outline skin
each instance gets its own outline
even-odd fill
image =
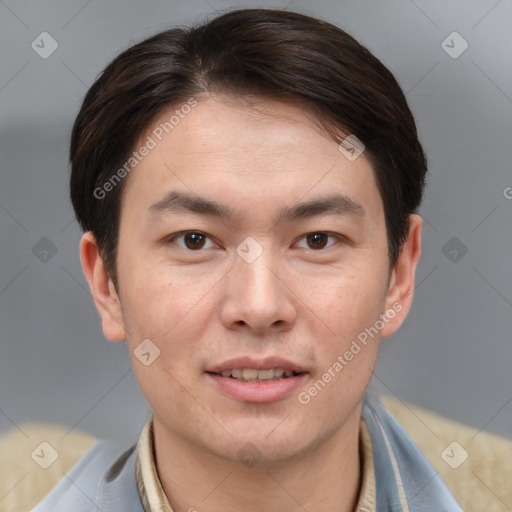
[[[352,162],[303,110],[267,98],[251,106],[221,95],[199,98],[199,104],[131,171],[122,197],[118,261],[118,291],[104,268],[93,234],[85,232],[80,246],[82,265],[102,321],[103,332],[110,341],[127,341],[136,378],[153,411],[157,468],[162,485],[175,512],[196,508],[199,512],[228,511],[351,511],[356,506],[361,484],[361,464],[358,443],[361,403],[376,365],[381,337],[390,337],[403,323],[412,302],[416,266],[420,256],[422,219],[412,214],[409,235],[390,274],[383,205],[371,166],[364,153]],[[301,365],[309,374],[299,390],[276,402],[253,403],[238,401],[221,393],[204,372],[208,365],[246,354],[257,359],[276,354]],[[171,190],[191,192],[225,204],[237,213],[236,223],[191,213],[150,215],[147,209]],[[324,214],[287,223],[276,223],[275,217],[280,208],[335,192],[343,193],[364,207],[365,216]],[[396,304],[402,309],[306,406],[298,402],[298,393],[307,390],[349,347],[358,334]],[[250,235],[264,248],[261,256],[249,264],[236,254],[237,246]],[[160,356],[147,367],[134,356],[134,350],[147,337],[160,349]],[[169,242],[170,235],[188,229],[206,234],[202,248],[196,249],[182,237]],[[236,454],[248,442],[256,446],[261,458],[256,466],[247,467]],[[308,233],[337,234],[321,241],[319,248],[307,238]],[[160,122],[168,119],[173,107],[150,126],[142,142]]]

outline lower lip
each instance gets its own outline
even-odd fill
[[[296,375],[278,380],[265,382],[245,382],[232,378],[214,374],[206,373],[207,376],[216,382],[223,392],[236,400],[248,402],[273,402],[285,398],[302,385],[307,375],[306,373]]]

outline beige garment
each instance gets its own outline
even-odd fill
[[[95,438],[89,434],[75,429],[68,433],[69,429],[62,426],[40,423],[20,424],[21,431],[15,428],[0,438],[0,512],[28,512],[55,486],[60,479],[65,478],[64,473],[70,470],[75,463],[95,442]]]
[[[391,413],[438,473],[465,512],[510,512],[512,508],[512,440],[497,436],[485,431],[481,431],[449,419],[429,410],[389,397],[382,397],[381,400],[386,409]]]

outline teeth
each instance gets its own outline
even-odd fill
[[[272,379],[274,376],[274,372],[273,368],[268,370],[261,370],[257,371],[257,378],[260,380],[265,380]],[[244,370],[244,378],[248,379],[245,375],[246,370]]]
[[[277,380],[285,377],[289,377],[293,376],[294,372],[290,370],[278,369],[268,369],[264,370],[248,369],[233,369],[231,370],[225,370],[221,372],[222,377],[232,377],[238,380],[246,382],[251,381],[264,381]]]
[[[242,372],[242,377],[246,380],[253,380],[258,378],[259,376],[259,372],[258,370],[250,369],[244,369]]]

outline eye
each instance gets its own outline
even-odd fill
[[[341,240],[341,236],[328,233],[324,232],[313,232],[304,236],[301,240],[305,239],[310,246],[305,248],[317,250],[326,248],[327,241],[329,237],[334,238]],[[332,244],[327,247],[330,247],[335,244]]]
[[[188,250],[198,252],[202,249],[211,247],[215,247],[215,245],[212,241],[211,237],[199,231],[183,231],[178,233],[177,233],[168,238],[166,243],[174,242],[180,247]],[[342,239],[341,235],[337,235],[325,232],[312,232],[304,236],[301,240],[306,240],[308,246],[302,248],[317,250],[328,248],[335,245],[336,241],[327,246],[328,239],[331,238],[338,241]],[[208,240],[210,240],[211,246],[206,245]],[[182,243],[178,243],[177,240],[182,240]]]
[[[183,239],[184,245],[176,244],[180,247],[193,251],[197,251],[205,247],[206,240],[211,240],[211,238],[203,233],[198,231],[182,231],[184,232],[177,233],[173,235],[167,239],[167,243],[174,242],[177,240]]]

